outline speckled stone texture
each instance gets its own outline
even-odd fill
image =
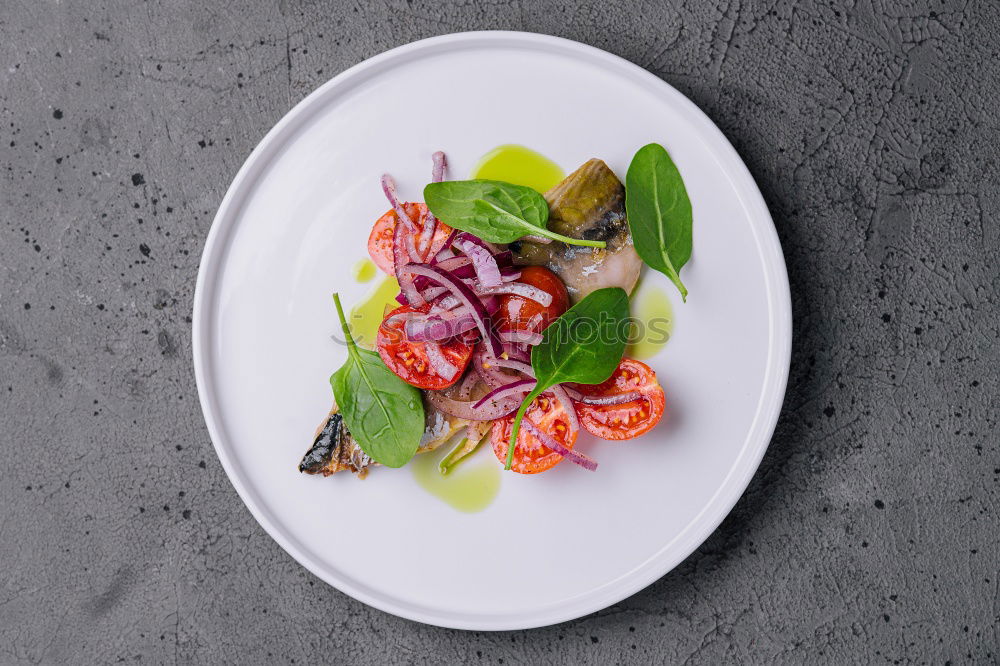
[[[0,663],[473,663],[996,663],[1000,656],[1000,451],[997,438],[1000,256],[999,8],[992,2],[521,2],[195,2],[191,1],[105,2],[0,2],[0,564]],[[561,35],[609,50],[646,67],[690,96],[722,128],[746,161],[773,212],[791,277],[796,335],[788,394],[774,441],[749,491],[720,529],[679,568],[633,598],[581,620],[528,633],[465,633],[419,625],[377,612],[335,591],[302,569],[262,531],[236,495],[214,455],[199,409],[190,358],[190,311],[201,246],[227,185],[258,140],[293,104],[337,72],[393,46],[445,32],[491,28],[520,29]]]

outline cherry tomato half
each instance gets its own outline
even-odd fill
[[[527,411],[524,418],[567,448],[572,450],[578,435],[578,430],[572,427],[564,407],[548,393],[544,393],[532,402]],[[548,448],[524,427],[523,422],[518,434],[511,469],[516,472],[524,474],[540,473],[549,469],[563,460],[562,456]],[[508,447],[513,425],[514,414],[494,421],[491,432],[491,442],[495,454],[502,463],[506,463]]]
[[[404,329],[405,319],[394,315],[410,312],[427,312],[429,305],[419,309],[408,306],[401,306],[388,314],[380,326],[376,338],[376,346],[378,354],[389,369],[406,382],[421,389],[442,389],[452,385],[461,377],[471,358],[474,344],[470,344],[457,337],[439,343],[444,358],[458,369],[454,377],[446,379],[439,375],[434,369],[428,358],[425,343],[408,340]]]
[[[579,420],[583,428],[598,437],[608,440],[628,440],[643,434],[653,428],[663,417],[665,405],[665,394],[657,379],[654,371],[642,362],[626,358],[622,360],[618,367],[609,379],[598,385],[580,385],[576,387],[583,395],[596,398],[608,398],[632,392],[638,392],[639,398],[624,403],[609,405],[597,405],[574,402]]]
[[[540,332],[566,311],[569,301],[567,290],[561,279],[549,269],[541,266],[523,266],[521,270],[521,275],[518,281],[534,286],[552,295],[552,303],[545,308],[536,301],[515,295],[503,295],[500,299],[500,307],[494,319],[497,330],[514,330],[532,332]]]
[[[393,236],[398,217],[394,210],[389,210],[375,222],[368,241],[368,251],[373,261],[381,270],[390,275],[394,275],[393,242]],[[453,229],[439,220],[429,249],[421,259],[425,261],[438,252],[444,244]],[[408,202],[403,204],[404,208],[411,219],[415,221],[418,230],[422,230],[427,220],[428,210],[425,204]],[[419,236],[414,240],[419,243]]]

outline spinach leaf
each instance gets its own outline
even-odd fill
[[[608,379],[619,365],[623,355],[630,327],[629,302],[627,293],[621,287],[607,287],[592,292],[562,315],[544,330],[541,343],[531,349],[531,363],[537,382],[535,388],[525,397],[514,419],[505,468],[510,469],[520,425],[526,411],[535,398],[554,385],[565,382],[588,384],[598,384]]]
[[[348,358],[344,365],[332,375],[330,381],[340,412],[349,431],[364,452],[374,460],[389,467],[401,467],[415,455],[424,431],[425,423],[424,409],[419,389],[408,384],[389,370],[376,353],[357,347],[346,321],[338,294],[333,294],[335,304],[348,347]]]
[[[498,181],[486,180],[432,182],[424,188],[424,198],[427,206],[436,217],[450,226],[473,234],[491,243],[510,243],[529,235],[541,236],[564,242],[568,244],[604,248],[606,242],[570,238],[548,230],[546,226],[549,213],[548,204],[542,195],[531,188]]]
[[[632,159],[626,175],[626,212],[636,252],[647,265],[665,274],[678,288],[685,302],[688,292],[678,273],[691,256],[692,246],[692,206],[679,171],[663,146],[652,143],[639,149]]]

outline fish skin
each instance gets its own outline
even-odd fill
[[[635,285],[643,264],[634,249],[625,211],[625,188],[615,174],[601,159],[592,158],[543,195],[551,208],[547,227],[552,231],[572,238],[606,241],[605,249],[571,245],[556,241],[546,244],[523,240],[509,244],[518,265],[545,265],[565,282],[572,304],[577,302],[593,291],[605,287],[620,286],[630,293]]]

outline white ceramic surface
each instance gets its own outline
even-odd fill
[[[194,302],[194,360],[202,406],[219,457],[237,491],[261,525],[300,563],[341,591],[389,613],[441,626],[495,630],[541,626],[585,615],[632,595],[678,565],[716,528],[743,492],[768,445],[782,402],[789,365],[791,322],[787,277],[776,233],[761,196],[739,157],[715,126],[686,98],[653,75],[613,55],[571,41],[525,33],[486,32],[449,35],[399,47],[344,72],[307,97],[273,128],[242,167],[220,207],[205,248]],[[466,177],[477,158],[500,143],[522,143],[557,161],[568,171],[592,156],[603,158],[622,178],[633,151],[652,140],[665,144],[684,176],[694,207],[694,254],[683,275],[691,295],[685,305],[665,278],[647,271],[643,287],[660,286],[671,296],[676,322],[673,338],[651,362],[667,391],[669,418],[651,433],[627,444],[588,440],[577,445],[601,463],[596,474],[565,463],[539,477],[505,473],[497,501],[480,514],[461,514],[419,488],[408,470],[376,469],[364,483],[346,474],[327,478],[300,475],[296,466],[332,399],[327,377],[343,362],[345,350],[330,340],[338,325],[330,296],[336,289],[346,304],[358,302],[369,288],[351,279],[351,266],[363,256],[371,222],[387,208],[377,181],[386,170],[396,176],[402,197],[419,200],[434,149],[448,152],[452,177]]]

